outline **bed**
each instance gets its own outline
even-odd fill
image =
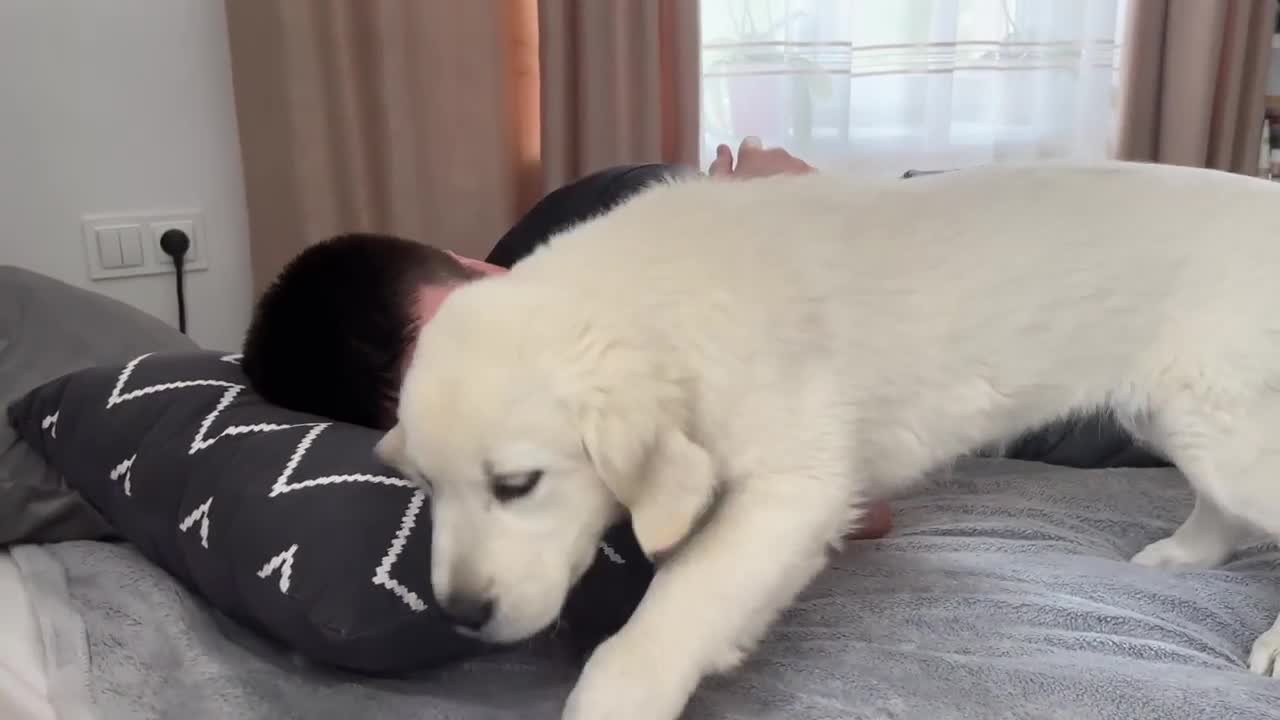
[[[706,683],[687,712],[688,718],[1064,718],[1280,718],[1280,685],[1244,669],[1248,643],[1270,622],[1280,603],[1280,555],[1268,543],[1246,547],[1222,570],[1177,574],[1130,566],[1124,558],[1174,525],[1190,499],[1176,472],[1165,469],[1086,471],[1008,460],[970,460],[925,491],[896,503],[896,529],[889,538],[852,544],[785,617],[742,671]],[[18,546],[0,567],[5,593],[4,718],[289,718],[552,719],[573,680],[574,665],[546,641],[409,677],[374,679],[317,667],[218,616],[179,584],[125,545],[100,541]],[[52,685],[40,668],[58,668]]]
[[[1126,559],[1145,544],[1170,532],[1190,509],[1191,496],[1178,472],[1166,467],[1077,468],[1007,458],[966,458],[919,492],[894,501],[894,531],[884,539],[851,543],[779,622],[743,669],[703,684],[686,713],[688,720],[720,718],[958,720],[1002,718],[1169,720],[1212,718],[1280,719],[1280,682],[1250,674],[1244,664],[1250,642],[1280,612],[1280,551],[1262,539],[1241,549],[1224,569],[1178,574],[1130,565]],[[256,718],[470,720],[552,720],[575,678],[576,663],[552,637],[420,672],[378,676],[340,671],[310,660],[227,617],[129,544],[107,537],[83,539],[63,521],[58,529],[10,540],[0,559],[0,719]],[[0,487],[27,479],[0,462]],[[0,335],[0,374],[14,340]]]

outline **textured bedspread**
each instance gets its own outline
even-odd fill
[[[852,544],[789,611],[751,661],[733,676],[706,682],[686,712],[686,718],[784,718],[791,720],[886,718],[931,720],[1016,718],[1201,720],[1280,718],[1280,682],[1253,676],[1243,667],[1249,644],[1280,609],[1280,555],[1271,544],[1246,548],[1223,570],[1178,574],[1130,566],[1124,560],[1147,542],[1170,532],[1190,507],[1190,494],[1174,470],[1072,470],[1016,461],[972,460],[926,491],[895,503],[896,530],[889,539]],[[313,668],[267,646],[208,612],[201,603],[127,547],[88,542],[20,548],[15,552],[40,606],[51,668],[66,717],[137,718],[345,719],[359,717],[425,720],[553,719],[573,680],[574,668],[547,642],[406,680],[368,680]],[[86,701],[94,714],[74,712]]]

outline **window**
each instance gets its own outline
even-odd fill
[[[760,135],[770,145],[782,145],[823,169],[897,173],[909,168],[936,169],[1027,158],[1100,157],[1108,155],[1115,108],[1118,49],[1124,0],[702,0],[702,150],[704,167],[720,142],[734,144],[745,135]]]

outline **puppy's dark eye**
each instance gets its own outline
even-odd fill
[[[495,497],[502,502],[506,502],[518,499],[528,494],[536,487],[542,476],[542,470],[536,470],[530,472],[496,476],[492,482],[492,490]]]

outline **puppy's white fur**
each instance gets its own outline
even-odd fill
[[[487,593],[497,608],[480,635],[500,642],[529,636],[553,620],[569,588],[589,563],[603,529],[628,510],[645,551],[666,556],[643,603],[627,625],[593,654],[565,709],[566,719],[675,718],[705,674],[732,668],[819,569],[857,502],[902,491],[936,466],[1069,413],[1105,408],[1181,467],[1199,494],[1194,513],[1174,535],[1143,550],[1134,560],[1150,566],[1203,567],[1224,561],[1247,526],[1280,532],[1280,186],[1215,172],[1145,164],[1055,164],[977,169],[904,181],[860,182],[828,176],[780,177],[740,182],[687,180],[649,190],[607,215],[569,230],[503,277],[481,280],[454,293],[422,333],[401,394],[400,423],[384,440],[382,455],[434,488],[433,584],[438,598],[460,591]],[[544,477],[528,496],[502,503],[492,495],[493,477],[533,471]],[[1271,629],[1252,648],[1254,671],[1271,674],[1280,643],[1280,629]]]

